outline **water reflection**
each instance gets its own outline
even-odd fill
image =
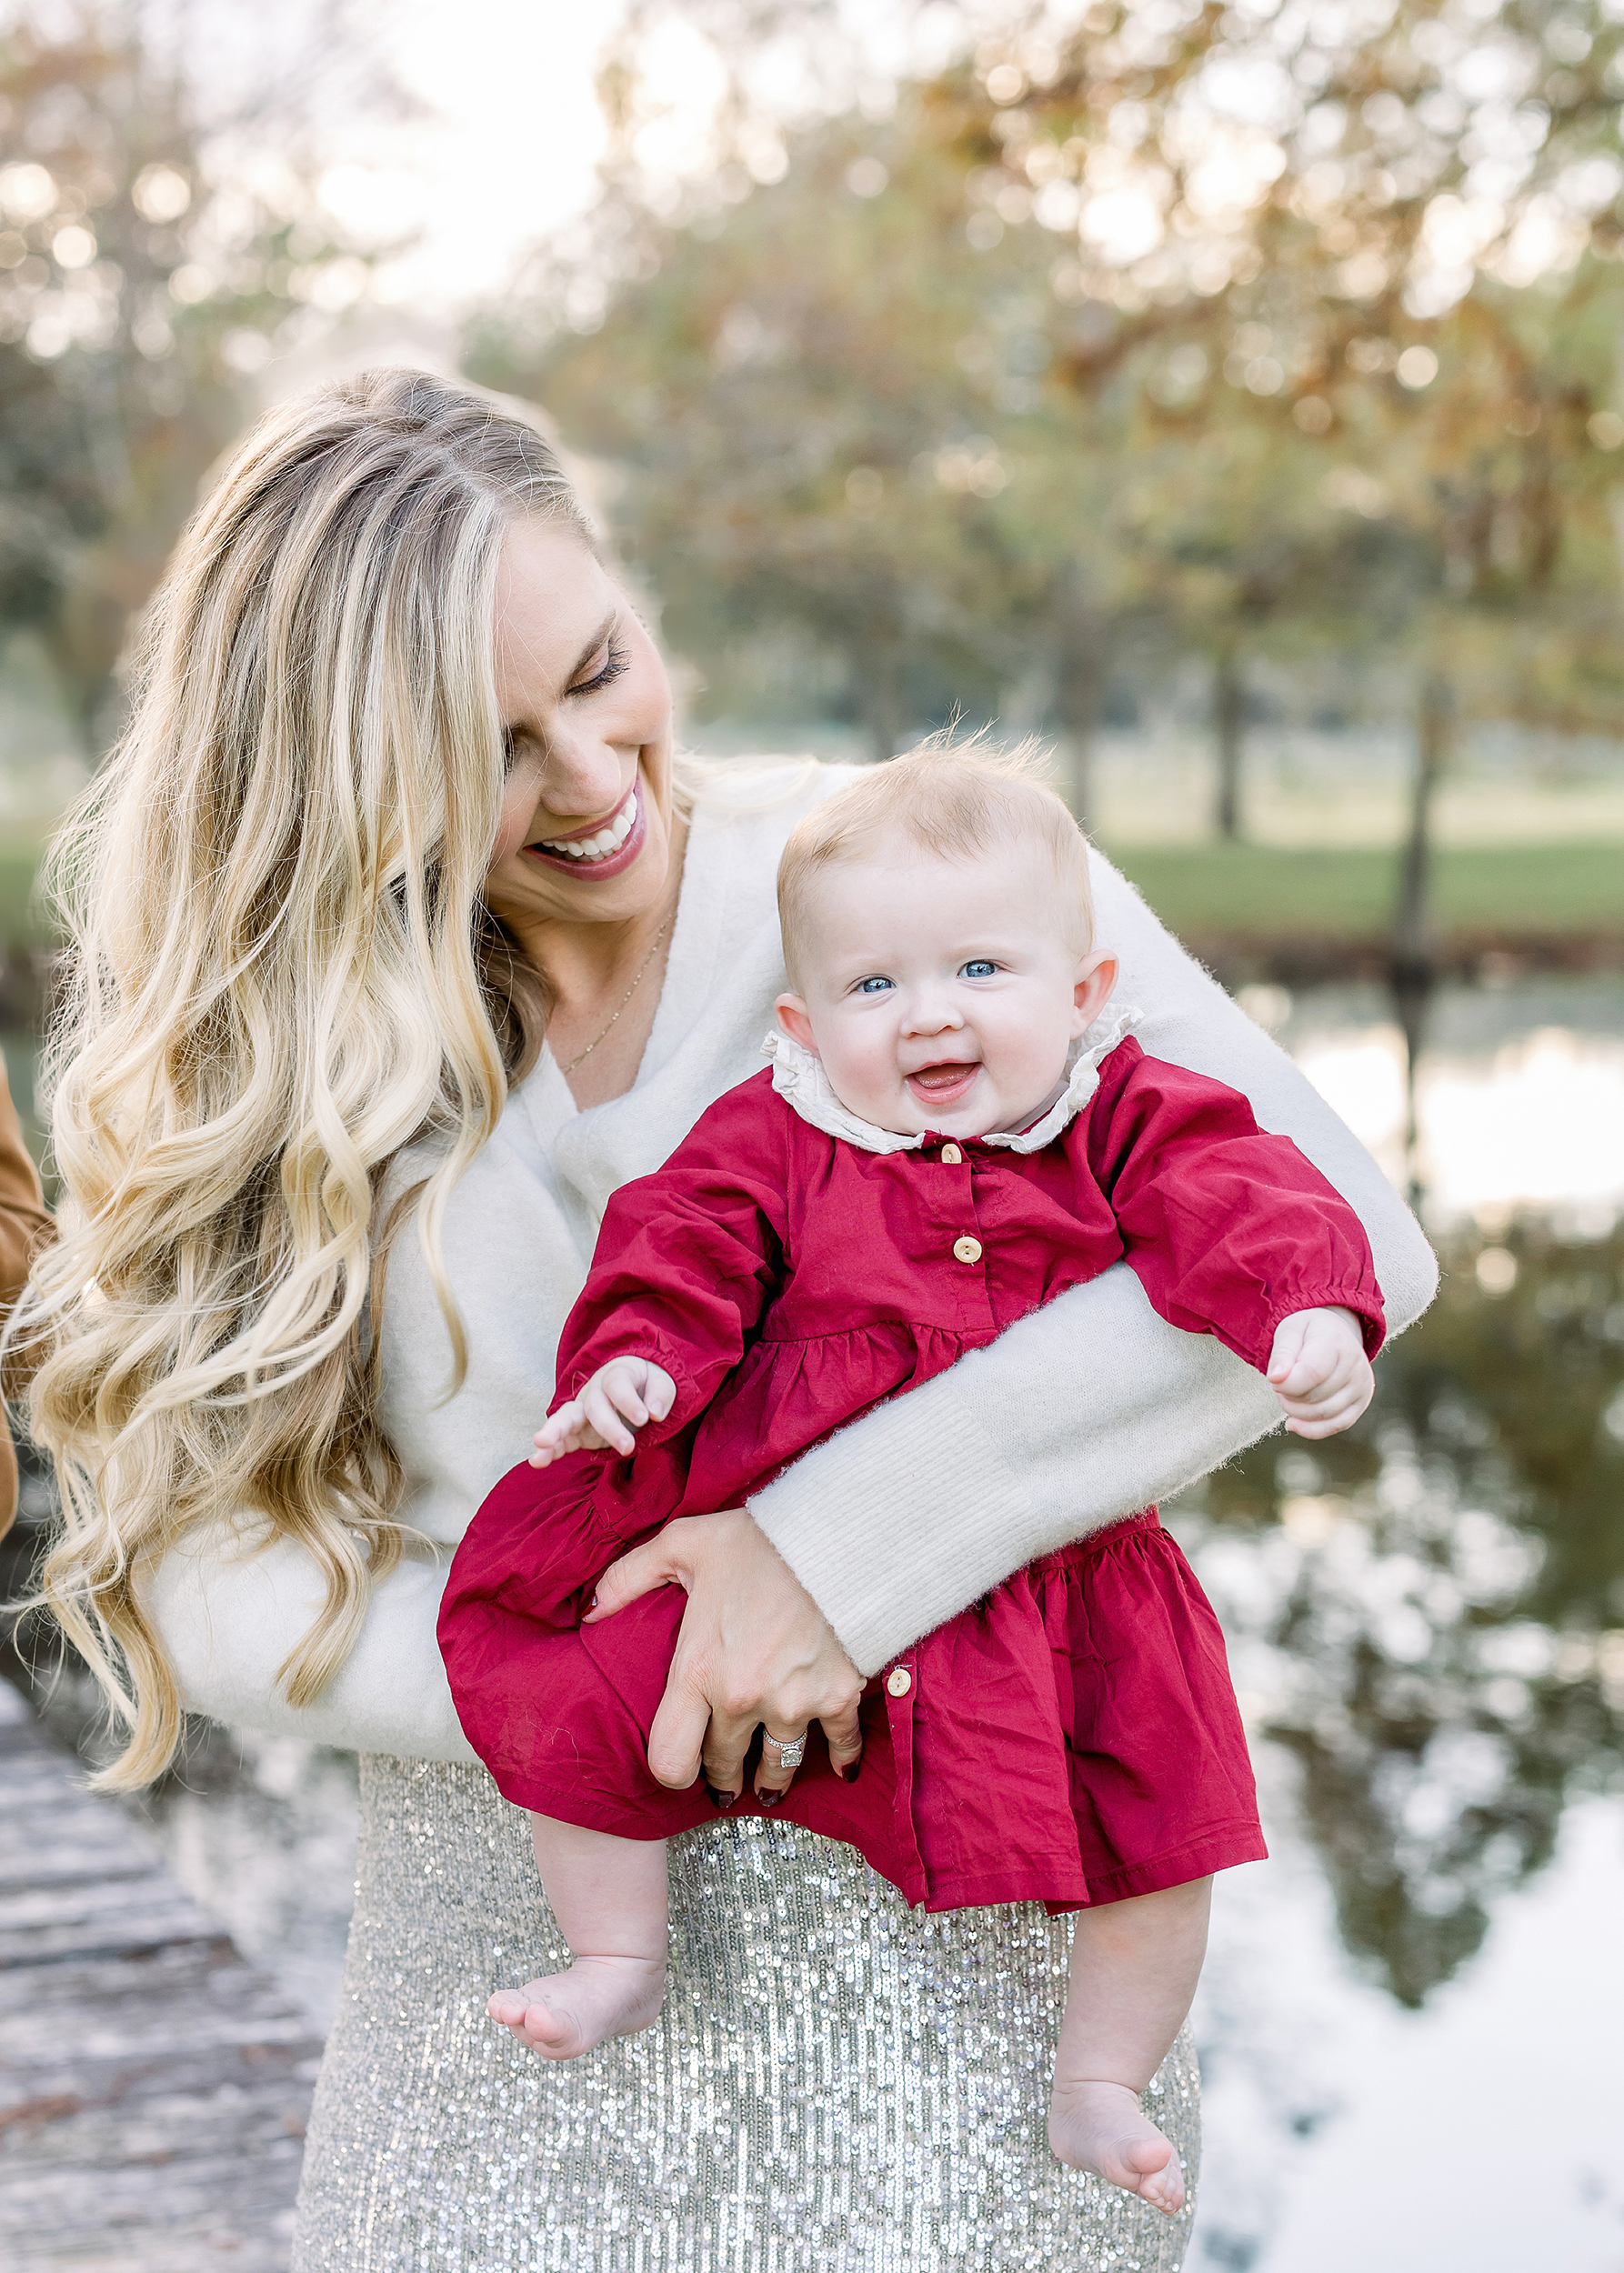
[[[1283,1044],[1402,1190],[1416,1187],[1429,1224],[1443,1231],[1462,1222],[1503,1220],[1517,1208],[1551,1213],[1558,1228],[1586,1237],[1606,1229],[1624,1205],[1624,980],[1603,976],[1520,980],[1513,986],[1444,984],[1399,1006],[1375,986],[1352,985],[1292,993],[1274,986],[1242,988],[1240,1000]],[[1413,1086],[1407,1078],[1412,1042],[1416,1050]]]
[[[1461,1235],[1446,1246],[1439,1301],[1382,1359],[1375,1405],[1357,1430],[1313,1449],[1260,1445],[1169,1513],[1220,1607],[1250,1722],[1298,1761],[1302,1822],[1328,1874],[1343,1942],[1403,2005],[1414,2007],[1479,1948],[1496,1897],[1549,1860],[1563,1805],[1577,1793],[1618,1787],[1624,1704],[1624,1235],[1573,1245],[1529,1220],[1494,1238]]]

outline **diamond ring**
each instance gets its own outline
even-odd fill
[[[791,1768],[797,1767],[803,1763],[807,1734],[804,1729],[797,1737],[787,1739],[775,1737],[764,1729],[764,1747],[771,1747],[777,1755],[777,1766]]]

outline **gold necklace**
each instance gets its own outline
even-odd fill
[[[625,995],[604,1027],[586,1047],[560,1069],[566,1078],[574,1072],[607,1036],[633,997],[648,969],[672,920],[672,910],[664,919],[644,960],[640,966]]]

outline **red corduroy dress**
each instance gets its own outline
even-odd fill
[[[1096,1093],[1059,1137],[1030,1154],[930,1136],[918,1150],[875,1154],[807,1124],[761,1073],[717,1100],[659,1172],[622,1187],[606,1210],[590,1277],[560,1338],[556,1404],[617,1353],[653,1358],[677,1385],[672,1415],[640,1432],[634,1457],[578,1453],[541,1472],[518,1465],[492,1490],[457,1550],[440,1613],[439,1637],[462,1726],[506,1797],[536,1812],[633,1838],[658,1838],[715,1818],[705,1783],[673,1793],[653,1780],[646,1753],[686,1600],[677,1588],[652,1593],[601,1624],[577,1623],[608,1563],[676,1517],[739,1506],[803,1451],[877,1404],[934,1377],[1045,1302],[1127,1258],[1161,1317],[1265,1367],[1281,1318],[1321,1304],[1356,1312],[1373,1356],[1385,1328],[1371,1256],[1355,1214],[1288,1140],[1260,1132],[1242,1095],[1147,1056],[1129,1038],[1104,1057]],[[1029,1565],[869,1681],[860,1707],[866,1752],[854,1784],[833,1772],[818,1729],[777,1817],[849,1842],[911,1901],[934,1910],[1032,1899],[1063,1909],[1159,1890],[1266,1853],[1218,1622],[1181,1553],[1149,1509]],[[747,1773],[738,1812],[758,1812]]]

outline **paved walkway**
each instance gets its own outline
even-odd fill
[[[85,1791],[82,1766],[39,1728],[15,1689],[0,1679],[0,2273],[284,2273],[306,2118],[320,2047],[306,2018],[178,1887],[145,1836],[115,1803]]]

